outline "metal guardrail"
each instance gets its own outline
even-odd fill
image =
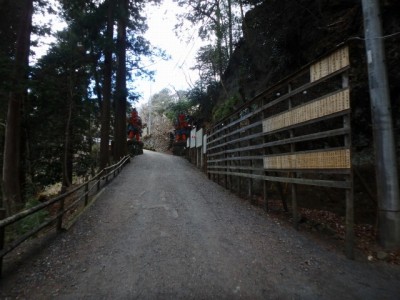
[[[58,232],[63,231],[63,218],[65,214],[78,206],[83,200],[86,207],[89,203],[89,197],[97,194],[100,190],[103,180],[103,185],[107,184],[111,178],[115,178],[119,174],[121,170],[130,160],[130,156],[125,156],[117,163],[105,168],[102,170],[92,178],[68,192],[64,193],[46,201],[34,207],[21,211],[14,215],[5,218],[5,210],[0,210],[0,277],[1,277],[3,258],[25,241],[45,228],[55,224]],[[45,221],[8,244],[5,244],[5,233],[6,227],[14,224],[33,214],[46,209],[56,204],[59,204],[56,214],[45,219]],[[76,195],[72,202],[65,206],[65,200],[74,195]],[[79,194],[82,190],[83,192]]]

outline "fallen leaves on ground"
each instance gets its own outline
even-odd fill
[[[345,218],[329,211],[319,209],[299,208],[299,228],[302,230],[306,230],[311,233],[320,236],[330,237],[330,242],[332,242],[338,247],[344,248],[344,243],[346,231],[345,222]],[[384,261],[390,264],[400,265],[400,249],[394,250],[387,250],[379,246],[376,226],[369,224],[355,224],[354,227],[355,245],[356,251],[360,253],[362,257],[370,261]],[[280,201],[275,201],[268,203],[274,207],[272,215],[280,219],[284,219],[288,222],[292,222],[292,214],[284,212]]]

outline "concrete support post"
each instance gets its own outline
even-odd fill
[[[375,150],[376,168],[379,220],[378,230],[379,234],[379,240],[382,246],[386,248],[395,248],[400,247],[400,209],[399,188],[392,118],[390,99],[382,33],[382,28],[380,16],[380,9],[378,0],[362,0],[364,19],[365,41],[368,66],[372,118]]]

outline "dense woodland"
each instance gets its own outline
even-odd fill
[[[0,35],[2,42],[0,46],[0,155],[2,191],[0,206],[6,208],[8,214],[18,211],[30,202],[46,186],[60,181],[64,187],[72,186],[75,177],[92,174],[126,154],[126,116],[138,96],[134,89],[136,77],[153,75],[143,67],[143,56],[167,58],[162,49],[156,49],[142,36],[147,27],[143,12],[145,4],[156,4],[161,1],[127,0],[60,0],[58,12],[67,23],[67,28],[55,34],[47,23],[32,24],[32,14],[56,13],[50,2],[43,0],[0,0]],[[371,165],[372,139],[366,68],[365,63],[361,0],[296,0],[292,1],[270,0],[225,0],[187,1],[175,0],[178,4],[186,8],[186,13],[178,16],[176,29],[178,36],[182,27],[192,24],[200,25],[199,36],[210,41],[209,45],[200,49],[197,54],[197,64],[192,67],[200,73],[200,80],[188,91],[160,91],[154,98],[153,115],[173,119],[176,112],[185,111],[191,114],[198,126],[204,126],[223,118],[259,92],[340,44],[348,41],[352,49],[352,64],[356,66],[352,72],[354,100],[353,137],[355,147],[367,164]],[[395,0],[384,0],[382,6],[386,51],[397,140],[400,141],[400,46],[400,3]],[[35,61],[32,47],[50,34],[56,36],[57,42],[52,45],[46,55]],[[114,147],[110,153],[109,146],[112,139]]]

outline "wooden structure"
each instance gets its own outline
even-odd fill
[[[248,196],[252,196],[254,187],[262,185],[265,209],[268,210],[267,186],[268,182],[291,184],[291,206],[295,227],[298,223],[297,202],[299,185],[317,186],[342,189],[346,192],[346,256],[353,258],[353,190],[351,160],[350,91],[348,72],[350,68],[349,48],[344,46],[302,69],[259,94],[240,108],[234,113],[214,126],[209,133],[207,140],[207,171],[209,178],[242,195],[244,185]]]
[[[67,213],[71,214],[82,202],[85,208],[90,203],[90,197],[93,197],[100,191],[101,187],[105,185],[119,174],[124,166],[130,162],[130,155],[124,157],[117,163],[105,168],[92,178],[80,185],[67,192],[41,203],[34,207],[21,211],[14,215],[5,218],[5,211],[0,209],[0,279],[2,270],[3,257],[12,251],[25,241],[34,236],[39,232],[45,229],[53,226],[60,233],[65,227],[65,217]],[[6,227],[15,226],[26,218],[31,216],[40,211],[48,211],[54,209],[56,206],[57,213],[48,217],[40,224],[23,235],[16,237],[13,241],[6,243]],[[66,199],[70,200],[67,205]]]

